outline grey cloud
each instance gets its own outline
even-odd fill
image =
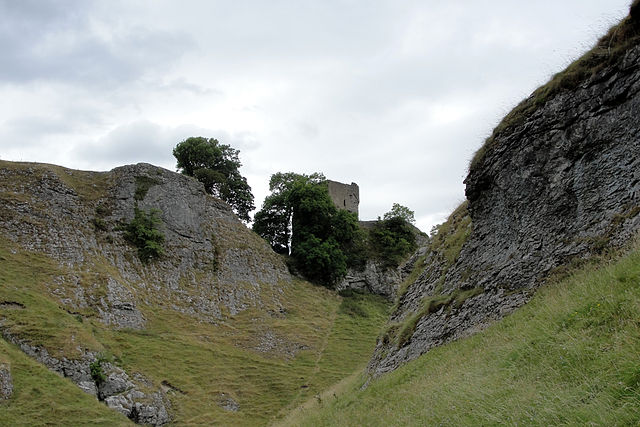
[[[43,153],[70,147],[68,166],[107,170],[120,164],[145,161],[173,169],[175,162],[170,152],[177,142],[189,136],[214,137],[239,149],[251,187],[265,193],[270,173],[292,170],[304,173],[321,171],[333,179],[361,184],[363,218],[373,218],[386,212],[394,201],[407,205],[428,222],[454,206],[463,194],[463,180],[469,158],[505,112],[576,54],[569,46],[589,47],[584,36],[595,38],[612,22],[605,17],[601,27],[585,35],[583,25],[606,9],[620,17],[630,0],[590,0],[521,2],[493,0],[487,2],[424,0],[354,2],[350,0],[250,1],[233,2],[156,0],[152,2],[69,0],[0,0],[0,95],[25,96],[23,110],[29,115],[0,125],[0,145],[6,153],[24,143]],[[437,114],[439,105],[462,114],[463,119],[449,123]],[[15,117],[10,109],[0,109],[6,118]],[[258,205],[266,194],[256,194]],[[48,97],[41,103],[34,94]],[[193,120],[196,125],[175,125]]]
[[[145,120],[142,120],[119,126],[100,138],[77,147],[72,154],[78,163],[89,165],[102,169],[110,169],[119,165],[143,162],[155,164],[173,170],[176,162],[172,154],[173,148],[181,141],[192,136],[199,136],[216,138],[222,143],[229,144],[240,150],[242,160],[242,150],[255,146],[256,142],[250,133],[231,135],[223,131],[217,131],[193,125],[184,125],[173,127],[165,127],[153,122]]]
[[[144,162],[160,165],[171,169],[175,162],[172,157],[172,148],[180,139],[180,135],[197,129],[166,129],[159,125],[146,120],[142,120],[117,127],[104,136],[92,142],[88,142],[74,150],[74,155],[80,163],[96,165],[101,169],[110,169],[119,165]]]
[[[29,116],[5,121],[0,127],[0,145],[1,155],[5,158],[14,158],[18,160],[36,160],[53,162],[66,147],[61,147],[56,150],[52,150],[52,142],[64,135],[73,134],[76,130],[73,124],[60,117],[42,116]],[[46,153],[51,151],[56,151],[48,155]]]
[[[68,132],[72,131],[72,127],[67,121],[60,118],[55,118],[48,116],[33,116],[29,117],[23,117],[6,121],[2,126],[5,132],[27,136],[39,136],[47,134],[56,134]]]
[[[179,78],[170,81],[159,85],[158,89],[162,90],[175,91],[180,91],[190,93],[197,95],[221,95],[224,93],[220,90],[203,86],[192,83],[183,78]]]
[[[79,84],[109,87],[119,86],[138,78],[150,70],[165,69],[193,46],[192,40],[183,33],[172,32],[132,27],[115,30],[105,36],[91,25],[92,2],[78,1],[13,1],[7,0],[0,3],[0,56],[2,63],[0,70],[0,82],[24,83],[36,80],[72,82]]]

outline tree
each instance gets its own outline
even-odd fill
[[[161,211],[156,209],[151,209],[148,213],[140,209],[136,206],[134,212],[134,219],[125,227],[125,239],[138,247],[138,255],[141,260],[146,263],[152,259],[161,257],[164,253],[163,245],[165,238],[159,227],[162,222],[160,217]]]
[[[284,254],[289,254],[292,232],[293,204],[292,193],[295,186],[311,184],[318,184],[327,180],[321,173],[315,173],[310,175],[300,174],[290,172],[284,173],[278,172],[270,177],[269,188],[271,194],[266,197],[262,207],[254,216],[253,230],[268,241],[276,252]]]
[[[249,212],[255,208],[253,195],[245,177],[240,174],[239,169],[241,165],[239,158],[239,151],[212,138],[196,137],[190,137],[177,144],[172,153],[177,158],[177,169],[183,174],[194,177],[204,184],[206,191],[228,203],[241,220],[246,222],[250,221]]]
[[[291,256],[300,270],[309,280],[322,283],[329,286],[335,285],[347,272],[349,249],[358,229],[357,217],[355,213],[337,209],[329,195],[326,181],[319,183],[302,182],[298,181],[293,186],[290,197],[293,209],[292,223],[293,227]]]
[[[386,220],[393,218],[400,218],[404,220],[410,224],[415,224],[414,212],[407,207],[399,204],[398,203],[394,203],[391,210],[389,212],[385,213],[383,219]]]
[[[269,241],[276,251],[287,253],[290,245],[291,258],[295,266],[307,279],[331,286],[344,276],[349,265],[352,248],[359,231],[356,214],[336,208],[329,195],[326,180],[322,174],[303,175],[292,173],[278,173],[271,176],[270,187],[272,193],[266,198],[262,208],[255,216],[254,231]]]
[[[379,217],[377,222],[369,232],[369,240],[372,253],[375,257],[382,261],[385,267],[395,267],[400,264],[405,257],[416,249],[416,240],[414,227],[410,224],[415,222],[414,216],[414,212],[404,206],[394,203],[391,211],[385,213],[382,220]]]

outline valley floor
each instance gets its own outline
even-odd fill
[[[281,424],[296,426],[405,426],[552,425],[637,426],[640,422],[640,250],[638,245],[627,255],[614,259],[602,259],[555,280],[539,290],[530,303],[486,330],[473,336],[435,349],[395,371],[372,381],[364,391],[360,389],[364,381],[363,375],[355,377],[329,397],[294,413]]]
[[[199,321],[188,315],[154,306],[140,305],[148,322],[143,330],[112,330],[93,317],[66,312],[50,288],[56,277],[65,274],[62,267],[41,254],[25,252],[14,245],[0,241],[0,293],[2,330],[35,346],[46,347],[53,356],[73,358],[80,346],[99,352],[103,357],[132,375],[141,374],[157,388],[162,383],[167,391],[174,425],[266,425],[334,383],[360,369],[366,364],[375,344],[375,336],[388,316],[388,303],[379,297],[358,294],[342,297],[329,290],[300,281],[286,287],[283,299],[286,313],[270,313],[266,310],[249,309],[216,324]],[[13,380],[13,395],[8,401],[0,402],[0,425],[129,425],[130,421],[91,396],[82,392],[69,379],[61,378],[21,352],[16,346],[0,338],[0,365],[9,366]]]

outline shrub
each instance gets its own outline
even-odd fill
[[[165,239],[164,235],[158,228],[161,223],[160,215],[161,211],[157,209],[152,209],[147,213],[136,206],[135,210],[134,219],[126,226],[125,239],[138,247],[138,257],[145,263],[154,258],[159,258],[164,252],[162,245]]]
[[[106,361],[106,359],[100,356],[97,359],[90,363],[90,370],[91,376],[97,386],[105,382],[106,376],[103,371],[102,367],[102,363]]]
[[[391,217],[387,219],[378,221],[376,225],[369,231],[369,236],[371,248],[375,257],[382,261],[385,267],[395,267],[399,265],[405,257],[416,249],[416,243],[415,234],[410,224],[404,219],[400,217]]]

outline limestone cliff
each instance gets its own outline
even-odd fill
[[[88,292],[84,277],[66,277],[55,285],[55,292],[70,310],[93,309],[98,311],[103,322],[117,327],[144,328],[144,318],[136,307],[151,301],[193,315],[204,321],[213,322],[252,306],[263,305],[267,290],[269,302],[277,305],[279,289],[278,281],[291,279],[284,262],[258,237],[243,225],[224,202],[207,195],[199,182],[188,177],[146,164],[124,166],[105,173],[75,171],[49,165],[1,162],[0,167],[0,234],[27,249],[42,252],[71,267],[92,270],[95,293]],[[144,210],[159,209],[162,222],[161,229],[166,239],[164,246],[166,255],[151,263],[145,264],[136,256],[135,248],[124,240],[123,226],[133,218],[135,205]]]
[[[632,238],[640,226],[640,126],[637,117],[640,107],[640,50],[638,17],[629,17],[607,35],[596,48],[516,108],[496,130],[474,161],[465,182],[467,200],[442,227],[415,271],[416,279],[401,291],[387,328],[380,338],[368,370],[375,376],[393,369],[438,345],[474,332],[525,303],[534,289],[542,284],[551,271],[573,259],[582,259],[611,245],[620,245]]]
[[[77,171],[51,165],[1,161],[0,166],[0,246],[9,253],[41,254],[48,262],[45,294],[80,322],[97,320],[110,330],[144,330],[149,315],[161,310],[169,310],[198,322],[217,324],[248,309],[272,313],[284,312],[281,296],[291,283],[292,279],[283,261],[262,239],[246,228],[225,203],[206,194],[201,183],[191,178],[146,164],[124,166],[105,173]],[[100,359],[101,348],[91,336],[80,337],[78,331],[62,329],[43,318],[35,318],[30,325],[18,312],[37,311],[43,302],[32,301],[10,280],[0,285],[0,331],[6,340],[18,345],[23,351],[137,422],[160,425],[169,421],[168,401],[164,397],[167,388],[160,384],[154,384],[138,373],[134,375],[105,360]],[[164,255],[146,264],[138,258],[135,247],[125,240],[125,226],[132,220],[136,206],[142,210],[159,209],[160,230],[165,236]],[[11,300],[11,295],[21,296],[22,302]],[[3,385],[3,395],[7,394],[8,387]],[[15,281],[27,279],[16,276]],[[1,257],[3,263],[11,262]]]

